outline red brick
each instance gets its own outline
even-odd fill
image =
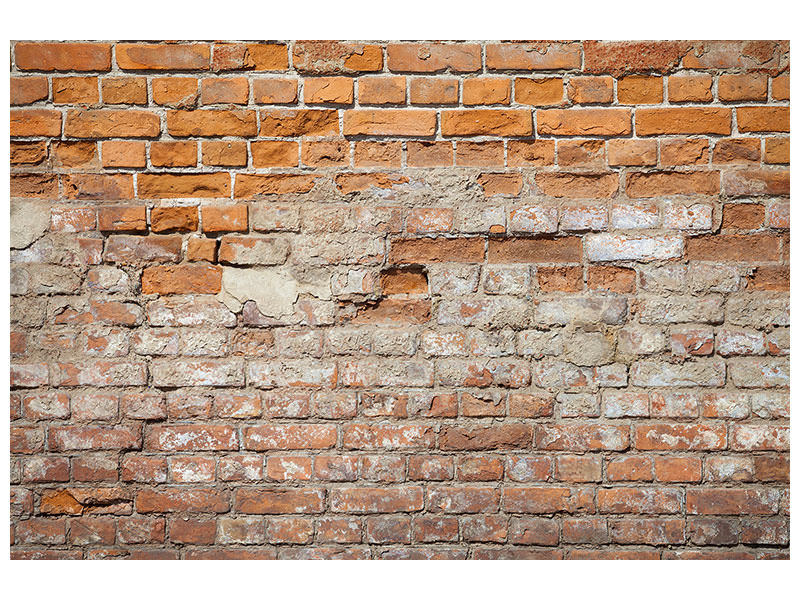
[[[388,104],[390,105],[405,104],[406,98],[406,78],[401,76],[370,76],[358,78],[358,97],[360,105],[381,105]]]
[[[631,133],[631,111],[627,109],[546,109],[537,111],[537,130],[539,134],[571,136],[579,135],[626,136]],[[637,132],[638,128],[638,115],[637,117]]]
[[[261,111],[260,116],[261,122],[260,135],[270,137],[324,136],[339,135],[339,123],[337,111],[325,109],[270,109]]]
[[[111,69],[111,45],[103,43],[55,43],[17,42],[14,48],[16,66],[21,70],[46,71],[107,71]]]
[[[47,77],[37,77],[11,77],[10,82],[10,101],[11,105],[18,105],[31,104],[40,100],[47,100],[49,97],[49,89]]]
[[[155,266],[146,268],[143,272],[142,279],[142,294],[217,294],[221,288],[221,279],[222,273],[220,267],[210,266]]]
[[[255,136],[257,131],[256,120],[256,115],[254,111],[237,109],[225,110],[220,110],[204,109],[206,110],[168,111],[166,117],[166,124],[169,134],[176,137],[210,137],[233,136]]]
[[[389,70],[397,72],[407,72],[430,73],[446,71],[461,72],[479,71],[481,67],[481,49],[479,44],[430,44],[408,43],[390,43],[387,47],[387,65]]]
[[[147,80],[143,77],[108,77],[100,80],[103,102],[105,104],[131,104],[140,105],[147,104],[148,93],[147,90]]]
[[[236,205],[232,206],[202,206],[202,212],[203,232],[224,232],[247,231],[248,223],[248,217],[247,206],[243,205]]]
[[[636,129],[637,135],[691,134],[714,134],[731,135],[732,111],[727,108],[703,108],[689,107],[681,108],[675,107],[673,108],[641,108],[636,111]]]
[[[371,110],[364,109],[360,110],[348,110],[344,112],[343,129],[344,136],[362,135],[385,136],[432,136],[436,129],[436,115],[435,111],[420,109],[393,109]]]
[[[201,80],[201,104],[247,104],[249,96],[249,81],[245,78],[205,78]]]
[[[502,110],[484,109],[473,109],[471,110],[449,110],[441,112],[441,133],[445,136],[476,136],[480,135],[501,136],[527,136],[532,134],[532,119],[530,111],[515,109]],[[427,135],[434,133],[432,128]]]
[[[459,89],[459,80],[454,78],[445,78],[441,77],[431,78],[426,78],[416,77],[411,79],[409,90],[410,103],[414,105],[452,105],[458,103]]]
[[[57,111],[45,109],[17,109],[11,110],[10,121],[10,133],[11,137],[30,137],[41,136],[58,137],[61,133],[61,113]]]
[[[307,104],[337,104],[348,105],[353,103],[354,93],[354,86],[353,79],[348,77],[321,77],[317,78],[309,78],[304,81],[304,102]]]
[[[789,106],[747,106],[737,108],[737,123],[739,132],[789,132]]]
[[[335,73],[350,74],[364,72],[380,71],[383,66],[383,52],[381,46],[370,44],[357,44],[329,41],[303,41],[294,44],[292,60],[294,67],[302,73],[319,74],[330,74]]]
[[[169,71],[192,70],[203,70],[209,68],[210,47],[205,44],[116,44],[116,60],[119,67],[124,70],[154,70]]]
[[[486,44],[486,67],[490,70],[564,70],[581,68],[581,49],[579,44],[549,42],[522,44],[510,43]]]
[[[247,70],[260,71],[280,71],[288,68],[288,49],[286,45],[282,44],[256,43],[242,44],[226,44],[214,43],[211,67],[213,71]]]

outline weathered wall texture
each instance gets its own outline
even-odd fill
[[[18,558],[780,558],[788,556],[789,400],[789,50],[787,42],[586,42],[560,43],[12,43],[11,104],[11,457],[12,555]]]

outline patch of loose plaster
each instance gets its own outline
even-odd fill
[[[292,315],[294,311],[294,304],[300,294],[309,294],[323,300],[331,299],[330,275],[322,270],[308,271],[301,273],[294,273],[286,266],[272,268],[233,268],[227,267],[223,269],[222,290],[217,296],[232,312],[240,312],[245,302],[253,300],[262,314],[269,317],[280,318]]]
[[[11,203],[10,224],[10,242],[11,248],[20,249],[26,248],[39,238],[48,230],[50,223],[50,208],[47,204],[36,202],[15,201]]]

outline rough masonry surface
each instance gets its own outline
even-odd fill
[[[117,558],[179,559],[590,559],[789,558],[789,43],[784,41],[552,42],[18,42],[11,42],[11,555],[16,559]]]

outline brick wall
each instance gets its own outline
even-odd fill
[[[534,43],[11,43],[11,546],[15,558],[783,558],[788,556],[789,369],[789,42],[596,42]]]

